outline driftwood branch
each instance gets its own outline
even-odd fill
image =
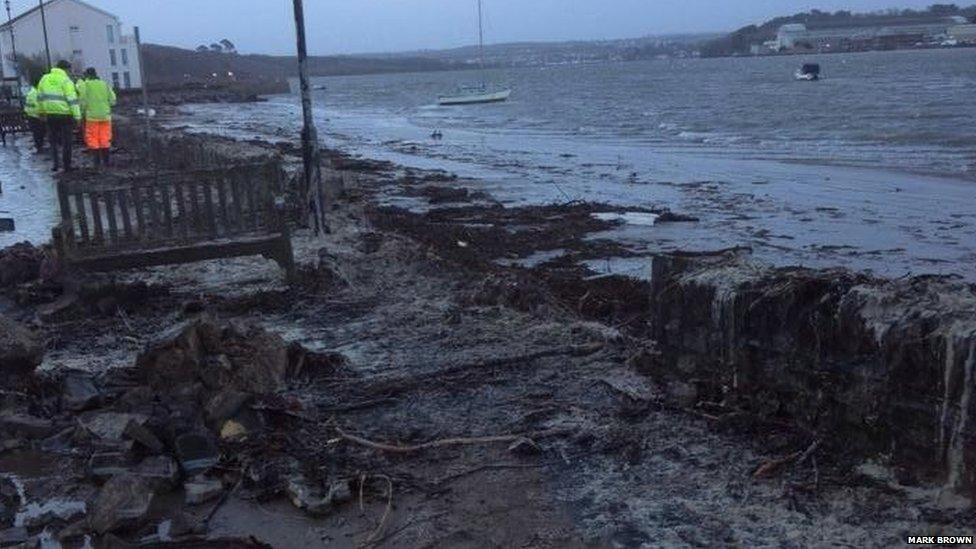
[[[416,445],[399,445],[377,442],[345,432],[342,428],[335,427],[339,437],[353,443],[380,451],[395,453],[414,453],[426,450],[446,447],[472,445],[504,443],[510,443],[525,439],[539,438],[564,434],[572,430],[566,429],[554,429],[526,435],[515,434],[479,437],[466,437],[442,439]]]

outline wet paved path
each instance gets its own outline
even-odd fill
[[[55,182],[50,172],[49,157],[45,154],[39,157],[33,151],[33,147],[28,136],[20,135],[12,138],[8,137],[8,146],[0,148],[0,217],[15,219],[15,232],[0,232],[0,249],[19,242],[30,241],[35,244],[42,244],[50,240],[51,229],[56,223],[58,214]]]

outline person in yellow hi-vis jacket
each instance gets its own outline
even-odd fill
[[[42,116],[39,109],[37,86],[39,82],[39,79],[33,81],[30,89],[25,99],[24,113],[27,117],[37,154],[42,152],[46,133],[46,122]]]
[[[38,85],[38,101],[39,113],[46,118],[53,161],[53,171],[59,171],[59,161],[63,160],[64,170],[71,171],[71,161],[74,124],[81,121],[81,113],[75,85],[68,74],[72,65],[66,61],[61,61],[43,77]],[[61,150],[61,155],[59,159],[59,146]]]
[[[112,108],[116,103],[117,99],[114,90],[105,82],[98,78],[95,68],[87,68],[85,75],[86,79],[83,86],[79,86],[81,93],[80,100],[84,123],[84,135],[87,148],[92,152],[96,168],[102,165],[108,167],[110,160],[110,151],[112,140]]]

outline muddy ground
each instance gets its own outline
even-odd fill
[[[469,193],[448,175],[401,171],[392,165],[333,159],[351,173],[344,196],[329,216],[330,233],[319,237],[300,230],[294,239],[302,275],[290,288],[274,263],[250,258],[135,271],[74,281],[80,290],[69,300],[60,284],[38,280],[6,284],[0,313],[28,327],[46,347],[42,371],[4,392],[5,414],[36,419],[35,430],[4,423],[0,470],[7,480],[0,516],[29,522],[27,543],[61,539],[64,546],[124,546],[128,543],[177,547],[243,546],[304,547],[729,547],[890,546],[911,535],[972,533],[971,511],[947,505],[935,493],[902,487],[872,463],[853,468],[846,458],[825,453],[812,435],[788,423],[726,415],[722,402],[698,402],[681,383],[662,385],[646,372],[660,352],[647,335],[650,286],[638,278],[596,274],[585,263],[641,254],[589,236],[620,222],[618,208],[584,203],[506,209],[487,196]],[[92,474],[90,460],[104,442],[83,429],[85,417],[106,413],[145,413],[160,446],[137,441],[132,465],[159,456],[176,456],[181,465],[178,481],[153,489],[152,509],[135,519],[105,527],[97,518],[111,482]],[[219,353],[200,334],[208,369],[213,358],[265,372],[265,354],[288,347],[273,388],[237,378],[215,383],[170,370],[160,384],[161,354],[176,345],[168,329],[184,334],[202,322],[222,334]],[[250,395],[249,404],[206,433],[219,447],[219,461],[202,472],[188,471],[173,441],[181,421],[192,423],[231,385]],[[80,412],[65,406],[65,372],[71,368],[88,374],[98,396]],[[190,483],[216,481],[214,496],[201,504],[185,504]],[[674,213],[646,211],[674,223],[694,223]],[[29,513],[54,501],[63,512]],[[394,197],[419,207],[396,207]]]

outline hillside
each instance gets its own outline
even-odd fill
[[[147,44],[143,51],[145,65],[150,81],[156,85],[177,84],[192,82],[226,81],[230,78],[249,82],[282,81],[297,74],[297,59],[291,56],[241,55],[229,53],[202,52],[161,45]],[[437,60],[415,57],[401,57],[394,59],[342,56],[317,56],[308,58],[311,76],[321,76],[450,70],[453,66],[449,63]]]
[[[749,54],[751,45],[762,43],[775,38],[778,30],[783,24],[802,23],[811,28],[840,28],[882,26],[917,23],[957,15],[971,19],[976,18],[976,5],[965,8],[961,8],[954,4],[936,4],[925,10],[891,10],[869,13],[853,13],[849,11],[827,12],[816,10],[771,19],[760,25],[752,25],[741,28],[726,36],[709,41],[702,46],[701,52],[704,57],[714,57]]]

